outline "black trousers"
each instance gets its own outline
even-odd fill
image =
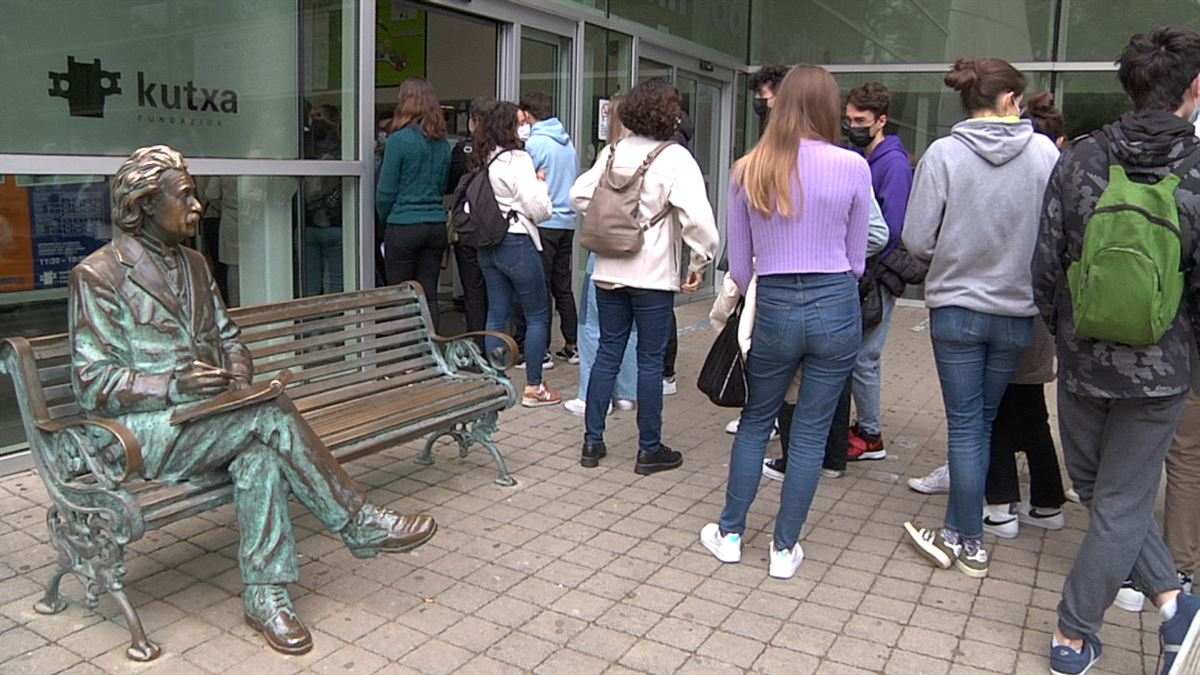
[[[439,326],[440,312],[437,297],[442,258],[447,244],[446,223],[421,223],[417,224],[390,224],[386,227],[384,256],[387,284],[392,285],[411,280],[419,282],[423,287],[435,329]]]
[[[1009,384],[1000,403],[991,436],[990,463],[985,492],[987,504],[1003,504],[1021,501],[1015,453],[1022,451],[1026,454],[1030,476],[1030,502],[1032,506],[1049,509],[1059,508],[1065,501],[1065,497],[1056,449],[1050,431],[1043,384]]]
[[[848,463],[849,430],[851,405],[851,385],[852,379],[848,379],[838,402],[827,439],[823,468],[844,472]],[[795,404],[790,404],[785,402],[781,408],[777,421],[783,453],[782,457],[785,467],[790,445],[790,434]]]
[[[674,307],[672,307],[670,322],[670,330],[664,362],[664,378],[673,378],[676,373],[676,362],[678,350],[678,333]]]
[[[486,326],[487,310],[487,293],[483,275],[478,260],[478,249],[460,243],[455,245],[454,252],[464,296],[464,307],[466,330],[470,332],[484,330]],[[482,346],[482,338],[476,339]]]

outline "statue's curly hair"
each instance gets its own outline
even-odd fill
[[[187,165],[181,153],[166,145],[153,145],[137,149],[120,165],[110,184],[112,223],[126,233],[135,233],[141,228],[144,216],[141,202],[158,194],[162,189],[161,182],[163,174],[172,170],[186,171]]]

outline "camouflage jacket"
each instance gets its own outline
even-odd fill
[[[1183,251],[1184,264],[1192,267],[1184,299],[1175,322],[1156,346],[1134,347],[1077,336],[1065,270],[1081,256],[1085,225],[1108,182],[1108,154],[1098,134],[1106,134],[1116,159],[1132,174],[1166,175],[1180,160],[1200,150],[1192,125],[1169,112],[1132,114],[1077,142],[1063,154],[1050,179],[1045,196],[1038,242],[1032,263],[1035,301],[1044,320],[1056,338],[1060,385],[1073,394],[1103,398],[1140,398],[1176,395],[1187,391],[1190,383],[1190,352],[1200,331],[1200,249],[1200,168],[1192,168],[1176,192],[1181,228],[1190,228],[1189,250]]]

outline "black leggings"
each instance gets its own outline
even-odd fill
[[[439,324],[440,314],[438,302],[438,289],[442,258],[447,245],[446,223],[390,224],[386,227],[384,260],[387,284],[392,285],[416,279],[423,287],[435,329]]]

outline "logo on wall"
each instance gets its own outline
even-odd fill
[[[90,64],[77,62],[74,57],[68,56],[68,71],[64,73],[48,72],[52,84],[48,95],[67,99],[70,116],[103,118],[105,101],[107,96],[119,94],[123,91],[117,84],[122,74],[103,70],[100,60],[96,59]]]
[[[71,116],[81,117],[104,118],[105,99],[109,96],[123,94],[119,84],[121,72],[103,70],[99,59],[94,59],[91,64],[77,62],[73,56],[68,56],[68,70],[64,73],[49,72],[51,83],[49,96],[67,99]],[[186,84],[156,82],[148,78],[140,69],[137,73],[138,104],[139,108],[238,114],[238,92],[229,89],[197,87],[190,79]],[[176,123],[176,117],[139,115],[139,121]],[[178,118],[179,123],[187,123],[186,118]]]

